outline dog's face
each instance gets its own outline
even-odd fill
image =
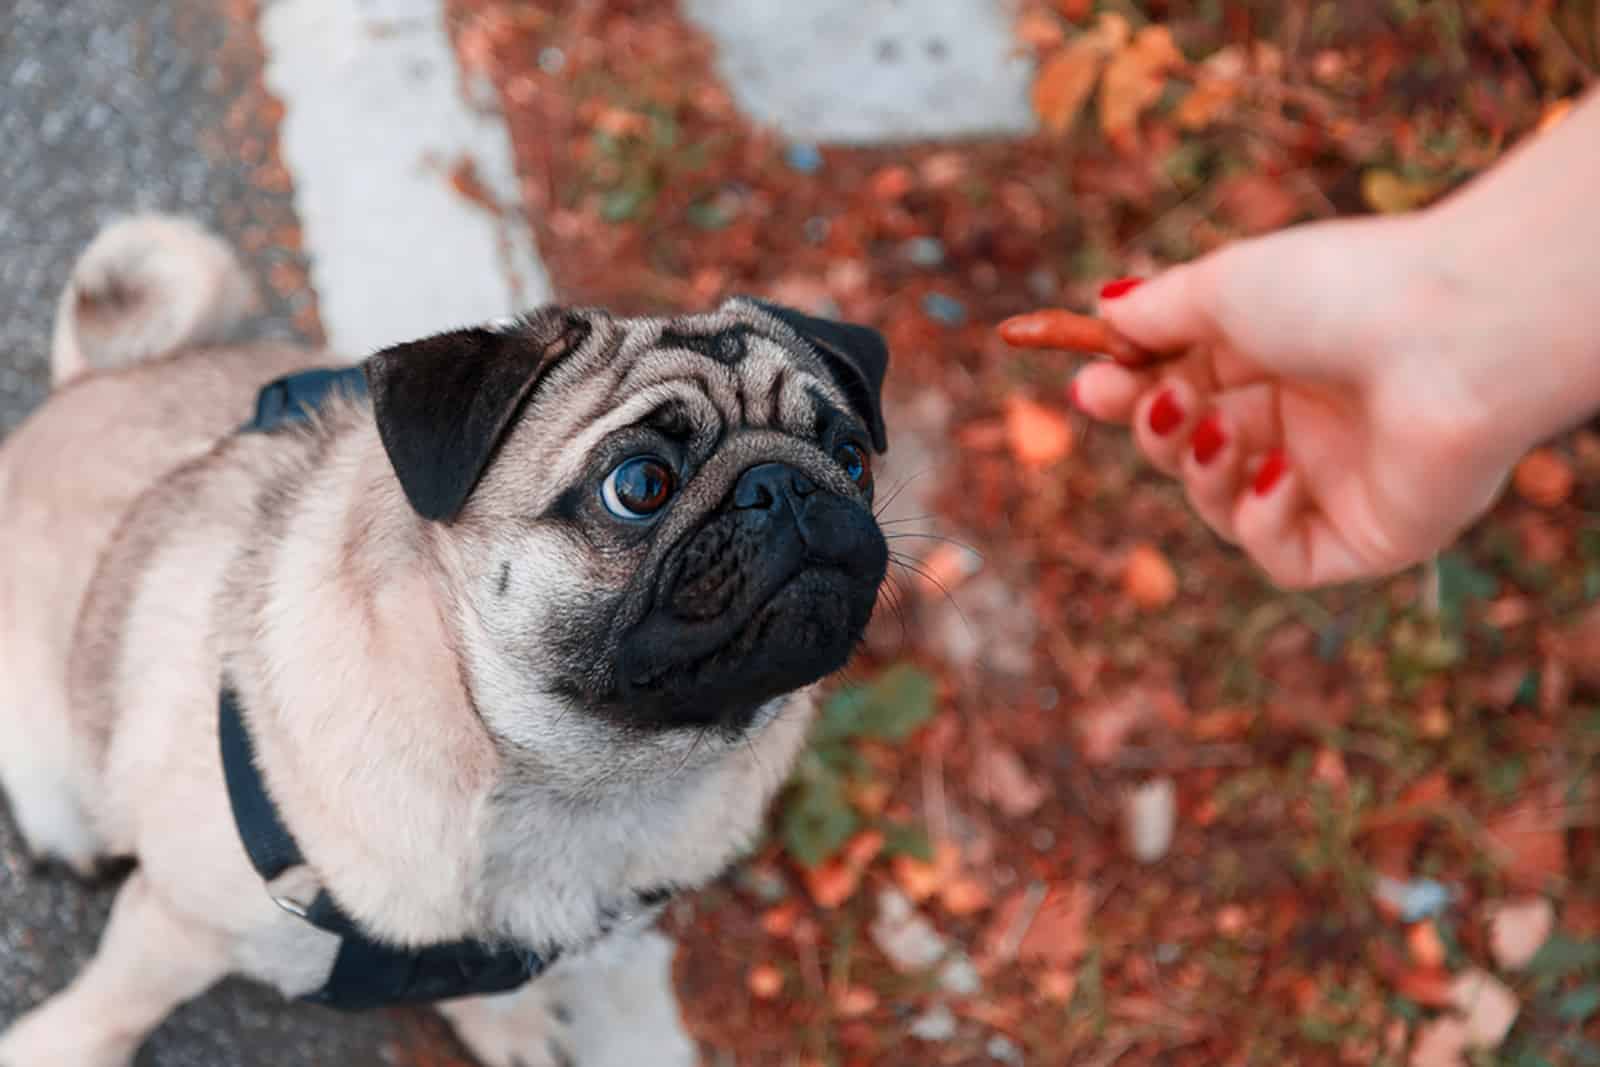
[[[710,314],[672,319],[615,319],[601,313],[548,308],[501,326],[442,335],[379,353],[367,364],[377,421],[390,462],[412,507],[422,516],[451,577],[471,695],[494,731],[514,743],[546,751],[558,735],[575,747],[605,741],[660,750],[686,735],[714,748],[759,728],[773,699],[815,682],[844,665],[868,621],[887,567],[887,544],[872,515],[872,455],[886,447],[879,397],[888,354],[874,331],[737,299]]]

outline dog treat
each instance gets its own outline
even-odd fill
[[[1138,346],[1119,333],[1106,320],[1059,309],[1052,309],[1015,316],[1000,323],[998,331],[1003,340],[1014,347],[1065,349],[1102,354],[1126,365],[1142,365],[1156,359],[1154,354]]]

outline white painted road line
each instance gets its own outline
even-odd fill
[[[525,310],[550,299],[550,285],[522,215],[509,134],[501,116],[469,104],[445,25],[441,0],[266,0],[261,17],[268,87],[286,106],[280,130],[281,155],[293,178],[294,198],[324,327],[331,347],[356,358],[384,345]],[[449,174],[468,159],[477,180],[502,209],[497,213],[455,191]]]

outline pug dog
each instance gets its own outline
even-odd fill
[[[112,225],[86,249],[61,300],[52,360],[57,389],[0,449],[0,780],[29,849],[87,874],[111,857],[133,859],[95,957],[69,986],[9,1025],[0,1038],[2,1067],[126,1067],[150,1030],[177,1006],[232,973],[338,1008],[432,1000],[487,1067],[541,1067],[574,1062],[554,990],[586,973],[616,991],[662,960],[646,929],[667,898],[718,877],[750,842],[806,738],[816,683],[845,664],[872,615],[889,554],[873,513],[872,456],[887,448],[880,399],[889,354],[876,332],[744,299],[680,318],[624,318],[561,306],[397,345],[354,365],[284,343],[225,344],[253,291],[227,246],[183,219],[144,216]],[[640,1064],[693,1062],[687,1038],[636,1054]]]

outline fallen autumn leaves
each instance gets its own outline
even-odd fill
[[[918,503],[892,516],[907,563],[848,687],[909,661],[930,695],[880,702],[909,725],[879,737],[842,718],[824,729],[766,844],[728,883],[676,906],[680,986],[694,1031],[725,1063],[845,1067],[995,1063],[1370,1064],[1493,1062],[1535,1067],[1597,1054],[1600,913],[1594,785],[1600,757],[1600,524],[1600,437],[1582,433],[1530,456],[1498,511],[1437,569],[1439,597],[1415,578],[1312,597],[1282,597],[1201,529],[1166,482],[1141,469],[1120,435],[1086,429],[1067,404],[1072,356],[1011,351],[992,333],[997,322],[1035,307],[1090,307],[1096,285],[1305,217],[1411,207],[1436,197],[1553,115],[1581,78],[1583,13],[1570,4],[1468,5],[1449,18],[1340,5],[1329,15],[1224,4],[1216,21],[1195,5],[1155,4],[1098,12],[1079,0],[1022,4],[1018,44],[1041,62],[1035,97],[1046,130],[1024,142],[876,150],[791,145],[740,120],[711,71],[709,47],[666,4],[460,0],[463,52],[497,80],[515,129],[528,209],[559,286],[570,298],[630,308],[703,307],[732,292],[755,292],[877,325],[891,340],[896,404],[937,400],[938,418],[891,420],[891,454],[911,457],[884,495]]]

